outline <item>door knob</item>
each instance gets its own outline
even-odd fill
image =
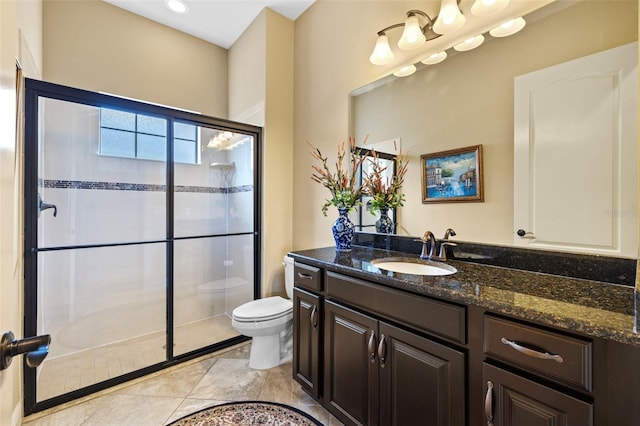
[[[531,232],[526,231],[523,229],[518,229],[516,232],[516,233],[519,237],[526,238],[535,238],[534,234]]]
[[[48,354],[48,350],[51,339],[50,334],[30,337],[19,340],[16,340],[12,332],[8,331],[3,334],[0,340],[0,371],[8,368],[12,361],[12,358],[21,354],[26,354],[26,360],[27,366],[34,368],[40,365]]]

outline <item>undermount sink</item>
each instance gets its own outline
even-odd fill
[[[399,273],[428,276],[441,276],[450,275],[456,273],[457,269],[454,267],[445,263],[431,261],[421,262],[411,259],[406,260],[401,258],[385,258],[371,261],[371,264],[381,270]]]

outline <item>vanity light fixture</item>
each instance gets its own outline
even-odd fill
[[[436,21],[433,27],[433,31],[442,35],[451,33],[461,28],[465,24],[466,19],[459,9],[458,5],[459,1],[453,0],[442,0],[440,12]]]
[[[484,41],[484,36],[481,34],[467,39],[461,43],[453,46],[454,50],[462,52],[471,50],[481,45]]]
[[[420,61],[424,64],[427,65],[432,65],[437,64],[443,61],[447,58],[447,54],[446,51],[440,51],[442,52],[435,53]]]
[[[378,37],[373,51],[369,59],[372,64],[377,65],[385,65],[391,63],[394,59],[394,54],[390,46],[386,32],[392,29],[399,28],[403,28],[403,33],[398,43],[398,47],[403,50],[412,50],[422,47],[426,41],[432,40],[443,34],[455,31],[463,25],[465,19],[458,7],[459,0],[442,0],[440,17],[432,18],[427,14],[420,10],[409,10],[406,14],[406,22],[394,24],[384,28],[377,33]],[[442,32],[435,32],[436,27],[440,28]]]
[[[490,35],[494,37],[504,37],[512,35],[523,29],[526,24],[526,22],[523,17],[519,17],[508,21],[494,28],[489,31]]]
[[[509,4],[509,0],[476,0],[471,7],[471,13],[476,16],[486,16],[498,12],[503,9]]]
[[[415,65],[411,64],[403,67],[392,74],[398,77],[403,77],[408,76],[416,72],[417,69]]]
[[[180,0],[165,0],[165,3],[168,8],[174,12],[179,14],[183,14],[188,12],[189,8],[187,4],[184,1]]]

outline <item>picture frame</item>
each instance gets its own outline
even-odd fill
[[[484,202],[482,145],[474,145],[467,147],[421,155],[422,183],[422,203],[465,202]]]

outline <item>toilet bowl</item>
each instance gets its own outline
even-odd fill
[[[211,281],[198,285],[197,291],[198,293],[198,300],[210,309],[211,316],[221,315],[247,301],[252,299],[253,287],[247,280],[239,277],[229,277],[231,278]]]
[[[202,306],[206,307],[208,315],[215,316],[229,313],[236,307],[253,299],[253,246],[250,245],[242,247],[243,255],[240,261],[244,265],[238,270],[226,272],[230,273],[235,272],[236,276],[229,276],[226,278],[205,282],[197,286],[197,297]]]
[[[284,256],[285,274],[285,289],[289,299],[276,296],[255,300],[246,303],[234,309],[232,315],[232,325],[240,334],[252,337],[252,343],[250,352],[249,367],[255,369],[267,369],[272,368],[291,358],[293,317],[293,304],[292,300],[294,275],[293,276],[294,262],[292,258]]]

